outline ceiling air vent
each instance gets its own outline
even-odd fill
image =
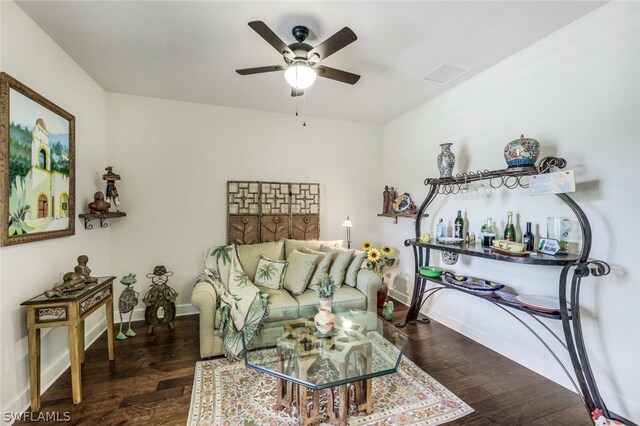
[[[461,66],[443,63],[430,72],[421,78],[425,80],[445,84],[447,84],[463,75],[470,70]]]

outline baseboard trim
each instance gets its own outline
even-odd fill
[[[41,381],[41,393],[45,392],[70,367],[69,350],[67,349],[59,356],[57,360],[47,367],[42,370]],[[22,413],[27,411],[31,404],[30,391],[29,386],[27,386],[2,409],[2,413]],[[97,340],[106,330],[106,318],[104,317],[89,330],[85,333],[85,348],[87,348]],[[183,316],[197,314],[197,309],[190,304],[176,305],[176,316]],[[132,321],[144,320],[144,308],[139,309],[135,309]],[[119,325],[119,316],[114,314],[114,322]],[[9,425],[15,423],[12,421]]]

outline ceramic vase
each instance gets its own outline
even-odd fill
[[[329,333],[333,329],[335,320],[335,316],[329,308],[320,307],[318,313],[314,317],[315,326],[320,333],[325,334]]]
[[[439,145],[442,150],[437,157],[437,164],[440,174],[440,178],[451,178],[455,162],[455,155],[451,152],[450,148],[453,143],[444,143]]]
[[[333,297],[329,298],[319,298],[321,308],[327,308],[331,313],[333,302]]]
[[[442,251],[441,254],[443,263],[447,264],[448,265],[452,265],[456,264],[458,260],[459,254],[454,252]]]
[[[383,280],[380,288],[377,293],[377,307],[378,309],[382,309],[386,298],[388,293],[388,287],[385,281]]]
[[[520,139],[513,140],[504,147],[504,157],[508,167],[513,167],[534,166],[539,155],[539,143],[535,139],[525,138],[521,135]]]

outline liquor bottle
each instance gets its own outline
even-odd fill
[[[444,223],[442,217],[441,219],[440,217],[439,222],[436,226],[435,234],[436,240],[443,237],[446,237],[446,227]]]
[[[494,230],[492,218],[491,217],[488,219],[487,230],[487,231],[484,236],[484,245],[487,247],[491,247],[496,236],[495,230]]]
[[[515,228],[513,224],[512,215],[513,215],[511,211],[509,211],[508,214],[508,218],[504,233],[504,239],[508,241],[512,241],[514,242],[516,241],[516,237]]]
[[[523,234],[522,242],[527,245],[526,246],[526,250],[529,251],[533,251],[534,245],[534,236],[532,232],[531,231],[531,222],[526,222],[526,230],[525,234]]]
[[[484,246],[485,244],[485,237],[488,233],[489,232],[488,223],[488,219],[485,219],[484,223],[481,228],[480,233],[480,240],[482,245]]]
[[[454,235],[452,235],[456,238],[463,238],[463,226],[464,228],[463,222],[464,224],[463,219],[461,213],[460,209],[454,223]]]

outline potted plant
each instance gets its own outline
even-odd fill
[[[315,291],[320,301],[320,308],[327,308],[331,310],[333,299],[334,294],[336,286],[332,277],[328,274],[323,274],[320,278],[317,286]]]
[[[382,280],[382,284],[377,295],[377,307],[381,310],[388,292],[388,287],[385,281],[385,273],[388,268],[394,265],[396,260],[393,256],[395,250],[390,246],[384,245],[378,250],[369,240],[361,244],[362,249],[367,252],[367,262],[366,267],[376,273]]]

